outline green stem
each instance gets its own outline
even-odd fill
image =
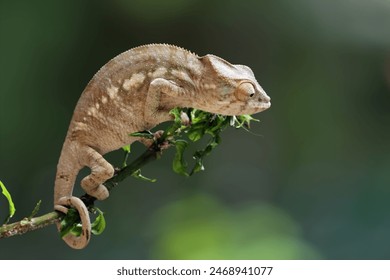
[[[53,224],[60,219],[60,214],[57,212],[51,212],[44,215],[37,217],[29,219],[25,218],[20,221],[10,224],[6,224],[0,227],[0,238],[6,238],[11,237],[17,235],[21,235],[26,233],[30,231],[36,230],[47,226]]]

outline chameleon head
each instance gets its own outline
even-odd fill
[[[207,111],[208,110],[211,112],[226,115],[233,115],[254,114],[268,109],[271,105],[270,98],[256,80],[253,72],[249,67],[242,65],[234,65],[214,55],[207,55],[201,58],[205,61],[205,65],[210,66],[211,76],[214,76],[214,82],[207,82],[208,77],[205,77],[205,84],[211,83],[214,85],[206,87],[206,91],[208,91],[208,96],[212,95],[211,100],[216,100],[212,105],[212,111],[208,108],[203,108]]]

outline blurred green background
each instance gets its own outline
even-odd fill
[[[54,226],[13,238],[0,240],[0,259],[390,259],[390,0],[374,0],[216,1],[206,0],[124,1],[0,1],[0,178],[12,194],[17,208],[15,221],[29,215],[38,200],[42,198],[41,214],[52,210],[53,184],[58,157],[74,107],[82,91],[95,72],[111,58],[128,49],[142,44],[161,42],[179,45],[201,55],[213,53],[233,63],[250,65],[258,80],[272,99],[272,108],[257,115],[262,123],[254,125],[252,131],[260,136],[232,129],[225,131],[222,136],[223,143],[205,160],[206,171],[189,178],[180,177],[171,170],[172,151],[168,151],[162,159],[143,168],[144,175],[158,179],[157,183],[149,183],[130,178],[118,187],[107,201],[97,204],[106,213],[107,229],[101,236],[95,236],[88,247],[81,251],[71,250],[59,239]],[[6,200],[0,196],[0,220],[4,219],[8,209]],[[106,155],[112,163],[118,165],[122,156],[121,151]],[[141,145],[134,145],[134,157],[144,149]]]

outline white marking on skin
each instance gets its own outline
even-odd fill
[[[184,53],[180,52],[175,52],[174,55],[174,61],[185,61],[186,57]]]
[[[199,66],[199,60],[197,59],[192,58],[194,57],[189,57],[187,64],[188,64],[189,69],[191,69],[191,70],[194,74],[198,76],[199,75],[201,75],[201,68]]]
[[[128,90],[129,90],[133,87],[135,87],[143,83],[144,79],[145,79],[145,75],[142,73],[136,73],[132,75],[130,79],[125,79],[122,85],[123,89]]]
[[[103,96],[102,99],[102,103],[104,104],[108,103],[106,102],[108,101],[106,96]]]
[[[123,89],[128,91],[129,89],[130,91],[131,85],[131,79],[125,79],[123,84],[122,85]]]
[[[110,86],[112,87],[109,87],[105,90],[107,90],[107,93],[111,99],[115,99],[117,96],[118,91],[118,87],[116,87],[112,85]]]
[[[189,75],[186,72],[177,70],[175,69],[172,70],[172,75],[176,76],[176,77],[189,83],[193,84],[193,82]]]
[[[74,129],[75,131],[84,130],[87,126],[85,123],[81,122],[76,122],[75,128]],[[86,119],[85,116],[84,119]]]
[[[167,73],[167,69],[163,67],[160,67],[156,69],[152,74],[153,77],[156,78],[160,77],[166,74]]]
[[[212,89],[212,90],[216,89],[216,85],[214,84],[204,84],[204,88],[207,90]]]
[[[99,103],[96,103],[95,106],[97,110],[98,110],[100,106]]]
[[[127,106],[125,106],[121,105],[123,106],[118,106],[118,108],[124,115],[125,113],[127,117],[132,118],[134,117],[134,115],[129,109]]]
[[[86,121],[88,119],[85,117],[83,117],[83,121]]]
[[[97,115],[97,109],[94,107],[90,107],[88,110],[88,115],[90,115],[94,117],[98,116]]]

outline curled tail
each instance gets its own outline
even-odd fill
[[[78,173],[81,167],[73,164],[79,160],[71,157],[72,153],[69,153],[69,146],[65,142],[57,167],[57,171],[54,190],[54,209],[65,214],[68,212],[69,207],[74,207],[78,212],[81,220],[82,228],[81,235],[77,237],[71,234],[64,236],[63,239],[69,246],[75,249],[81,249],[87,246],[91,237],[91,224],[87,207],[85,205],[79,198],[72,196],[74,184]],[[57,227],[59,231],[61,227],[60,222],[57,222]]]
[[[55,205],[55,210],[62,212],[66,215],[68,208],[64,205],[76,208],[80,216],[81,221],[82,225],[82,231],[80,236],[75,236],[70,233],[63,237],[63,240],[71,247],[75,249],[81,249],[85,248],[88,244],[91,237],[91,225],[88,211],[84,203],[79,198],[75,197],[63,197],[57,201],[58,204]],[[61,223],[57,221],[57,228],[60,232],[61,227]]]

